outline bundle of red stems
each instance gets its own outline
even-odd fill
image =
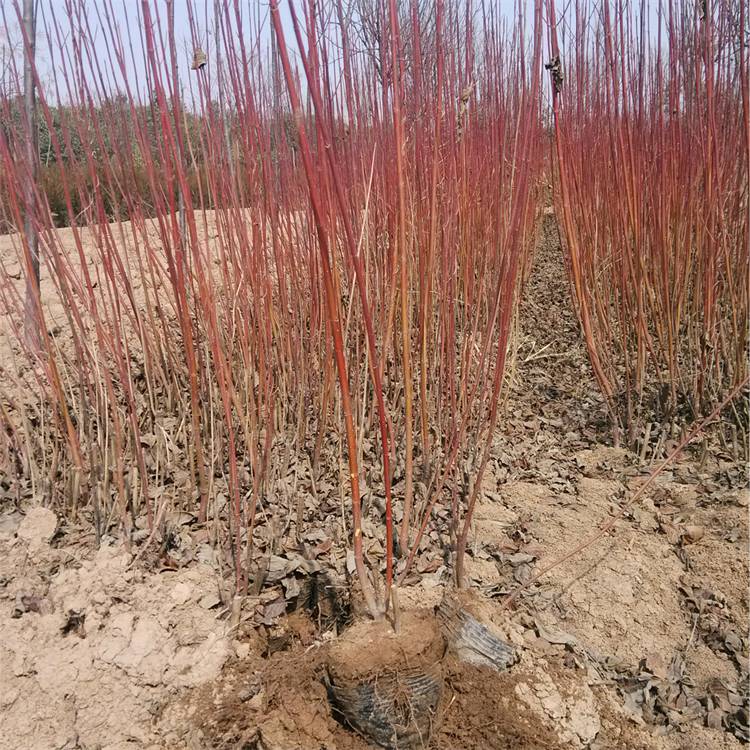
[[[648,440],[651,425],[683,430],[715,407],[748,373],[748,293],[750,277],[750,202],[747,171],[750,154],[750,82],[748,78],[748,2],[707,2],[630,3],[623,0],[577,1],[563,10],[546,0],[555,138],[557,214],[564,234],[572,286],[592,367],[610,414],[616,444],[622,437],[629,446]],[[746,418],[734,408],[733,430],[742,430],[741,445],[747,446]],[[561,40],[561,29],[569,30],[568,38]]]
[[[489,1],[304,0],[297,3],[186,2],[190,43],[177,38],[174,4],[66,1],[63,15],[58,3],[40,3],[37,41],[50,58],[35,68],[39,118],[39,164],[18,152],[31,135],[18,114],[22,87],[21,62],[12,56],[0,79],[0,223],[11,239],[21,268],[31,277],[32,235],[38,237],[42,283],[30,308],[10,268],[3,268],[2,301],[26,362],[3,385],[3,459],[19,481],[63,512],[91,518],[99,534],[159,524],[168,508],[194,512],[210,526],[241,592],[247,589],[259,545],[269,550],[271,530],[291,527],[303,538],[307,494],[327,513],[338,506],[330,474],[349,500],[348,524],[364,600],[376,618],[386,610],[391,586],[404,578],[435,527],[454,548],[457,579],[463,585],[466,541],[497,425],[520,274],[534,241],[541,170],[542,6],[520,2],[510,21]],[[383,510],[363,525],[363,499]],[[29,324],[42,332],[59,328],[63,334],[28,337]],[[15,3],[3,22],[21,21]]]

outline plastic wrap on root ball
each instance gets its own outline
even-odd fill
[[[340,684],[330,683],[329,688],[334,705],[341,715],[353,728],[381,747],[403,750],[425,747],[431,735],[443,685],[441,670],[437,666],[430,674],[422,670],[385,674],[366,682],[355,684]]]
[[[359,622],[346,631],[331,645],[328,655],[328,676],[330,697],[337,712],[350,726],[381,747],[408,750],[426,747],[434,727],[443,685],[442,666],[446,643],[433,611],[414,610],[402,613],[398,633],[385,621]]]
[[[438,617],[442,625],[450,646],[460,660],[478,666],[486,666],[501,672],[518,662],[519,656],[515,648],[498,637],[461,606],[460,602],[446,598],[438,607]]]

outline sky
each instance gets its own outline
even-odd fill
[[[38,8],[37,35],[37,65],[40,78],[48,104],[68,103],[70,99],[64,90],[56,92],[53,83],[61,81],[61,56],[69,55],[72,48],[71,19],[75,19],[80,8],[85,8],[93,43],[93,54],[102,66],[107,91],[122,90],[123,76],[111,59],[111,31],[107,30],[105,18],[110,17],[125,46],[125,73],[131,90],[142,103],[147,99],[149,89],[147,69],[142,56],[143,0],[36,0]],[[270,0],[173,0],[177,58],[183,101],[189,109],[195,96],[198,78],[190,69],[194,47],[199,47],[208,54],[208,64],[202,75],[208,77],[210,92],[217,92],[214,7],[228,1],[232,16],[236,4],[239,9],[244,40],[248,44],[260,34],[266,44],[271,40]],[[13,76],[7,61],[14,53],[20,82],[23,47],[17,16],[22,0],[0,0],[0,91],[15,88],[3,83],[3,77]],[[293,3],[300,15],[307,0],[279,0],[282,24],[293,64],[299,59],[289,8]],[[533,0],[453,0],[459,3],[471,2],[477,12],[482,2],[508,18],[513,18],[518,2],[529,16],[533,13]],[[159,18],[166,35],[167,0],[147,0],[155,22]],[[571,0],[556,0],[559,10],[571,9]],[[62,37],[58,42],[53,31],[55,21],[62,30]],[[366,5],[375,0],[355,0]],[[304,91],[304,76],[299,77]],[[238,28],[233,17],[231,27]],[[345,6],[354,0],[343,0]],[[431,4],[435,0],[420,0]],[[323,8],[331,4],[322,2]]]
[[[126,75],[131,84],[138,82],[138,89],[146,90],[146,72],[141,56],[140,28],[143,22],[141,11],[142,0],[36,0],[38,8],[37,37],[37,64],[42,82],[51,81],[60,68],[60,47],[70,46],[71,33],[65,28],[76,14],[71,8],[85,7],[94,39],[95,54],[107,67],[106,73],[115,80],[120,76],[115,67],[109,65],[108,50],[110,36],[103,18],[109,14],[125,40],[131,37],[135,52],[134,59],[127,55]],[[210,76],[215,34],[214,9],[216,0],[174,0],[175,35],[177,40],[178,64],[182,85],[189,87],[194,77],[190,70],[194,45],[208,53]],[[5,61],[6,70],[9,55],[15,52],[16,59],[20,60],[22,52],[21,36],[16,13],[23,0],[0,0],[0,76]],[[246,40],[255,38],[257,29],[261,29],[261,37],[266,41],[271,41],[270,0],[237,0]],[[289,8],[292,1],[300,14],[303,0],[280,0],[279,4],[283,28],[293,62],[297,52]],[[167,0],[149,0],[150,11],[165,24],[167,16]],[[484,0],[487,5],[497,7],[503,14],[512,15],[516,0]],[[63,31],[62,45],[54,38],[51,45],[44,28],[52,25],[55,19]],[[228,0],[233,14],[235,0]]]
[[[100,61],[109,68],[106,73],[112,76],[113,81],[120,78],[120,73],[109,64],[108,50],[111,46],[111,33],[107,28],[107,16],[112,20],[125,45],[133,44],[133,55],[126,49],[126,75],[130,83],[145,87],[146,71],[141,52],[142,47],[141,30],[143,25],[142,0],[37,0],[37,65],[42,82],[52,81],[53,73],[59,73],[61,48],[70,50],[72,35],[70,31],[71,19],[77,14],[69,12],[71,8],[84,7],[94,41],[94,53]],[[199,47],[209,54],[211,60],[215,37],[214,0],[174,0],[174,19],[178,66],[183,84],[189,83],[192,74],[190,68],[194,47]],[[10,75],[9,57],[14,55],[20,70],[23,48],[19,19],[21,0],[0,0],[0,74]],[[246,38],[255,38],[257,27],[266,41],[271,39],[269,0],[237,0]],[[292,54],[297,54],[287,0],[282,0],[280,6],[283,25]],[[167,0],[148,0],[154,22],[161,21],[166,36]],[[62,29],[62,43],[58,42],[54,31],[55,23]],[[235,0],[229,0],[232,14]]]

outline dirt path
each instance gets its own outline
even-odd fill
[[[605,416],[577,330],[553,216],[545,215],[539,250],[525,291],[519,325],[519,345],[506,418],[495,440],[492,468],[476,518],[468,568],[486,616],[520,652],[520,662],[507,673],[498,674],[454,664],[449,667],[440,725],[431,749],[553,750],[559,748],[672,750],[736,748],[746,730],[748,592],[746,479],[727,457],[713,452],[701,467],[688,457],[663,475],[652,492],[618,524],[616,532],[557,569],[522,596],[512,614],[501,609],[502,595],[607,521],[648,471],[632,453],[609,448]],[[169,558],[149,557],[133,568],[120,543],[108,538],[96,552],[90,531],[60,522],[49,511],[17,508],[0,494],[0,749],[253,748],[259,750],[360,750],[368,745],[333,719],[321,679],[328,633],[320,631],[305,612],[284,613],[290,588],[305,586],[306,576],[286,551],[275,562],[283,571],[262,593],[233,610],[217,572],[217,559],[206,535],[188,519],[175,519],[176,549]],[[448,570],[424,570],[421,582],[402,591],[403,606],[433,606],[449,584]]]

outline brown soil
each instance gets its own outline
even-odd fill
[[[747,665],[748,596],[746,472],[712,443],[705,457],[686,455],[619,521],[613,533],[561,565],[519,597],[512,612],[502,607],[505,594],[608,521],[649,471],[651,458],[611,448],[602,402],[593,382],[572,309],[553,218],[546,216],[542,243],[525,291],[519,324],[512,384],[502,428],[495,438],[492,468],[476,515],[467,564],[479,615],[519,650],[520,662],[503,674],[447,660],[439,721],[429,747],[437,750],[464,748],[635,750],[728,750],[739,747]],[[98,552],[88,528],[59,520],[49,511],[18,506],[0,483],[0,749],[252,748],[258,750],[362,750],[370,745],[334,718],[324,682],[333,635],[316,609],[313,619],[268,589],[234,607],[221,574],[221,563],[204,532],[179,528],[183,554],[178,563],[147,555],[135,564],[116,540],[105,537]],[[419,576],[399,591],[403,610],[435,607],[449,584],[449,572],[439,558],[418,563]],[[368,644],[374,658],[382,658],[382,639]],[[341,538],[327,531],[318,540]],[[356,644],[356,624],[347,636]]]
[[[464,748],[468,750],[514,750],[518,748],[529,750],[533,748],[552,750],[563,747],[556,732],[544,724],[532,710],[518,700],[516,686],[521,678],[514,673],[495,674],[488,670],[461,664],[452,664],[446,678],[446,708],[441,718],[441,725],[434,747],[445,748]]]
[[[364,620],[347,629],[329,648],[329,669],[335,677],[349,681],[375,676],[380,672],[405,668],[418,669],[424,666],[428,667],[442,660],[445,648],[434,613],[424,610],[404,612],[400,619],[398,634],[388,620],[374,621]]]

